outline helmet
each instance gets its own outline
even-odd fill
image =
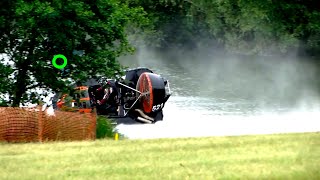
[[[98,82],[101,86],[105,86],[107,83],[106,79],[107,80],[105,77],[101,77],[98,81]]]
[[[99,84],[104,87],[109,87],[113,85],[114,83],[114,79],[109,79],[105,77],[101,77],[98,81]]]

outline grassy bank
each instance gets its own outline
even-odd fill
[[[37,144],[0,144],[0,179],[42,179],[46,178],[61,179],[150,179],[206,179],[233,178],[250,179],[254,178],[299,179],[320,179],[320,133],[306,133],[302,134],[268,135],[233,137],[192,138],[176,139],[141,140],[123,140],[119,141],[107,140],[99,140],[92,142],[65,142]]]

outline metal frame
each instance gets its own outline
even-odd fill
[[[132,90],[140,94],[139,95],[139,96],[134,102],[128,110],[124,110],[124,117],[126,117],[130,110],[131,110],[141,97],[147,95],[151,93],[149,92],[147,92],[143,93],[135,89],[120,82],[116,83],[122,86]]]
[[[120,99],[120,106],[118,106],[119,110],[118,112],[118,116],[109,116],[107,117],[118,118],[123,118],[127,117],[128,114],[131,109],[135,106],[142,96],[144,96],[150,94],[150,92],[145,92],[143,93],[138,90],[135,89],[121,82],[116,82],[116,86],[117,85],[124,87],[133,91],[137,93],[139,93],[139,95],[135,100],[133,104],[127,109],[124,108],[124,103],[123,105],[122,97]],[[171,95],[171,91],[169,82],[170,81],[166,80],[166,83],[165,88],[169,91],[167,92],[166,90],[166,96],[170,96]],[[118,95],[122,96],[122,92],[121,88],[117,89]]]
[[[131,87],[124,84],[120,82],[116,83],[118,84],[128,88],[129,89],[130,89],[141,94],[141,92],[133,88],[131,88]]]

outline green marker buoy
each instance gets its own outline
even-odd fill
[[[60,54],[56,55],[55,54],[52,60],[52,63],[55,68],[59,69],[63,69],[67,64],[67,59],[64,55]],[[62,65],[58,65],[56,62],[56,60],[59,58],[63,59],[63,64]]]

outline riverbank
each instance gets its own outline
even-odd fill
[[[0,144],[0,177],[7,179],[110,179],[215,179],[224,178],[259,179],[263,178],[274,179],[320,179],[319,169],[320,159],[320,133],[297,133],[295,134],[261,135],[253,136],[241,136],[194,138],[139,140],[99,140],[91,142],[65,142],[21,144]]]

